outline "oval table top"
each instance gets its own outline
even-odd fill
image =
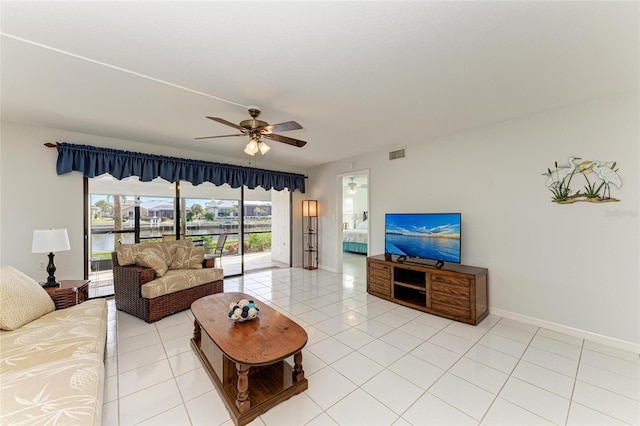
[[[307,344],[307,333],[301,326],[255,297],[240,292],[229,292],[210,295],[197,300],[190,306],[196,320],[200,325],[202,329],[228,358],[237,363],[254,366],[267,365],[286,358],[298,352]],[[253,300],[260,309],[259,318],[243,322],[234,322],[228,317],[229,305],[243,299]]]

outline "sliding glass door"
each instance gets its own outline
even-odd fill
[[[89,219],[87,260],[90,283],[90,297],[98,297],[113,294],[111,255],[118,243],[129,244],[138,242],[188,238],[212,252],[222,234],[226,237],[221,262],[225,277],[240,275],[251,270],[290,266],[290,193],[286,191],[266,191],[260,188],[252,190],[231,187],[227,185],[218,186],[208,183],[194,186],[187,182],[172,184],[160,179],[145,183],[133,178],[120,181],[106,175],[101,177],[88,180]]]
[[[194,186],[187,182],[181,182],[180,189],[181,204],[184,212],[181,216],[183,220],[184,238],[192,238],[195,242],[204,244],[208,251],[213,251],[221,234],[227,236],[222,253],[221,263],[226,277],[242,274],[242,245],[239,244],[241,231],[240,211],[242,192],[242,188],[232,188],[228,185],[216,186],[209,183]]]

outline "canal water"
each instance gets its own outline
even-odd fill
[[[228,235],[227,242],[233,242],[238,240],[238,236],[237,225],[221,225],[223,226],[188,227],[188,232],[187,237],[209,236],[216,240],[219,234],[224,233]],[[115,246],[114,242],[115,240],[112,227],[93,227],[91,237],[91,251],[113,251]],[[163,235],[172,234],[173,232],[172,227],[165,230],[157,229],[151,229],[143,227],[141,231],[141,239],[154,238],[162,238]],[[271,224],[266,224],[262,223],[245,225],[245,234],[271,232]],[[131,244],[135,242],[133,233],[122,233],[116,238],[126,244]]]

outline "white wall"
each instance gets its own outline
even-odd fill
[[[271,191],[272,211],[272,237],[271,256],[273,260],[290,264],[290,236],[291,232],[290,227],[289,191]]]
[[[489,271],[489,303],[494,311],[509,313],[638,344],[640,340],[639,220],[638,216],[640,152],[638,118],[640,113],[638,91],[597,101],[546,112],[407,146],[407,159],[388,161],[387,151],[320,166],[309,171],[310,195],[321,203],[321,265],[327,269],[337,269],[337,240],[336,201],[341,199],[335,177],[349,171],[350,167],[370,169],[370,254],[382,254],[384,246],[384,213],[390,212],[462,212],[462,263],[487,267]],[[551,202],[542,173],[556,161],[563,165],[571,155],[586,159],[617,161],[623,185],[620,190],[612,189],[612,195],[622,201],[617,203],[559,205]]]
[[[239,164],[236,160],[154,145],[46,128],[27,126],[2,122],[0,139],[0,264],[13,266],[37,280],[44,281],[47,275],[46,271],[38,269],[39,263],[48,260],[46,254],[31,254],[31,246],[33,229],[68,228],[71,250],[56,254],[55,259],[57,270],[55,275],[59,279],[79,279],[83,277],[83,180],[81,172],[74,172],[58,176],[56,170],[57,151],[43,146],[45,142],[66,142],[163,155],[233,164]],[[300,169],[262,163],[260,167],[297,173],[305,173]],[[296,193],[294,200],[304,195]]]

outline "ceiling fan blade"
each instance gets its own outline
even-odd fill
[[[234,123],[228,121],[224,119],[216,117],[212,117],[206,116],[208,119],[224,124],[228,126],[233,127],[244,132],[246,129]]]
[[[288,121],[290,122],[285,122],[277,124],[266,126],[259,129],[261,132],[272,133],[277,133],[294,130],[298,130],[304,128],[300,124],[294,121]]]
[[[301,147],[305,146],[307,142],[305,141],[300,140],[276,134],[271,134],[267,133],[262,135],[263,136],[268,139],[277,141],[292,145],[297,147]]]
[[[242,136],[246,136],[246,134],[242,133],[243,134],[224,135],[217,136],[201,137],[193,138],[197,140],[199,139],[203,139],[218,138],[229,137]]]

